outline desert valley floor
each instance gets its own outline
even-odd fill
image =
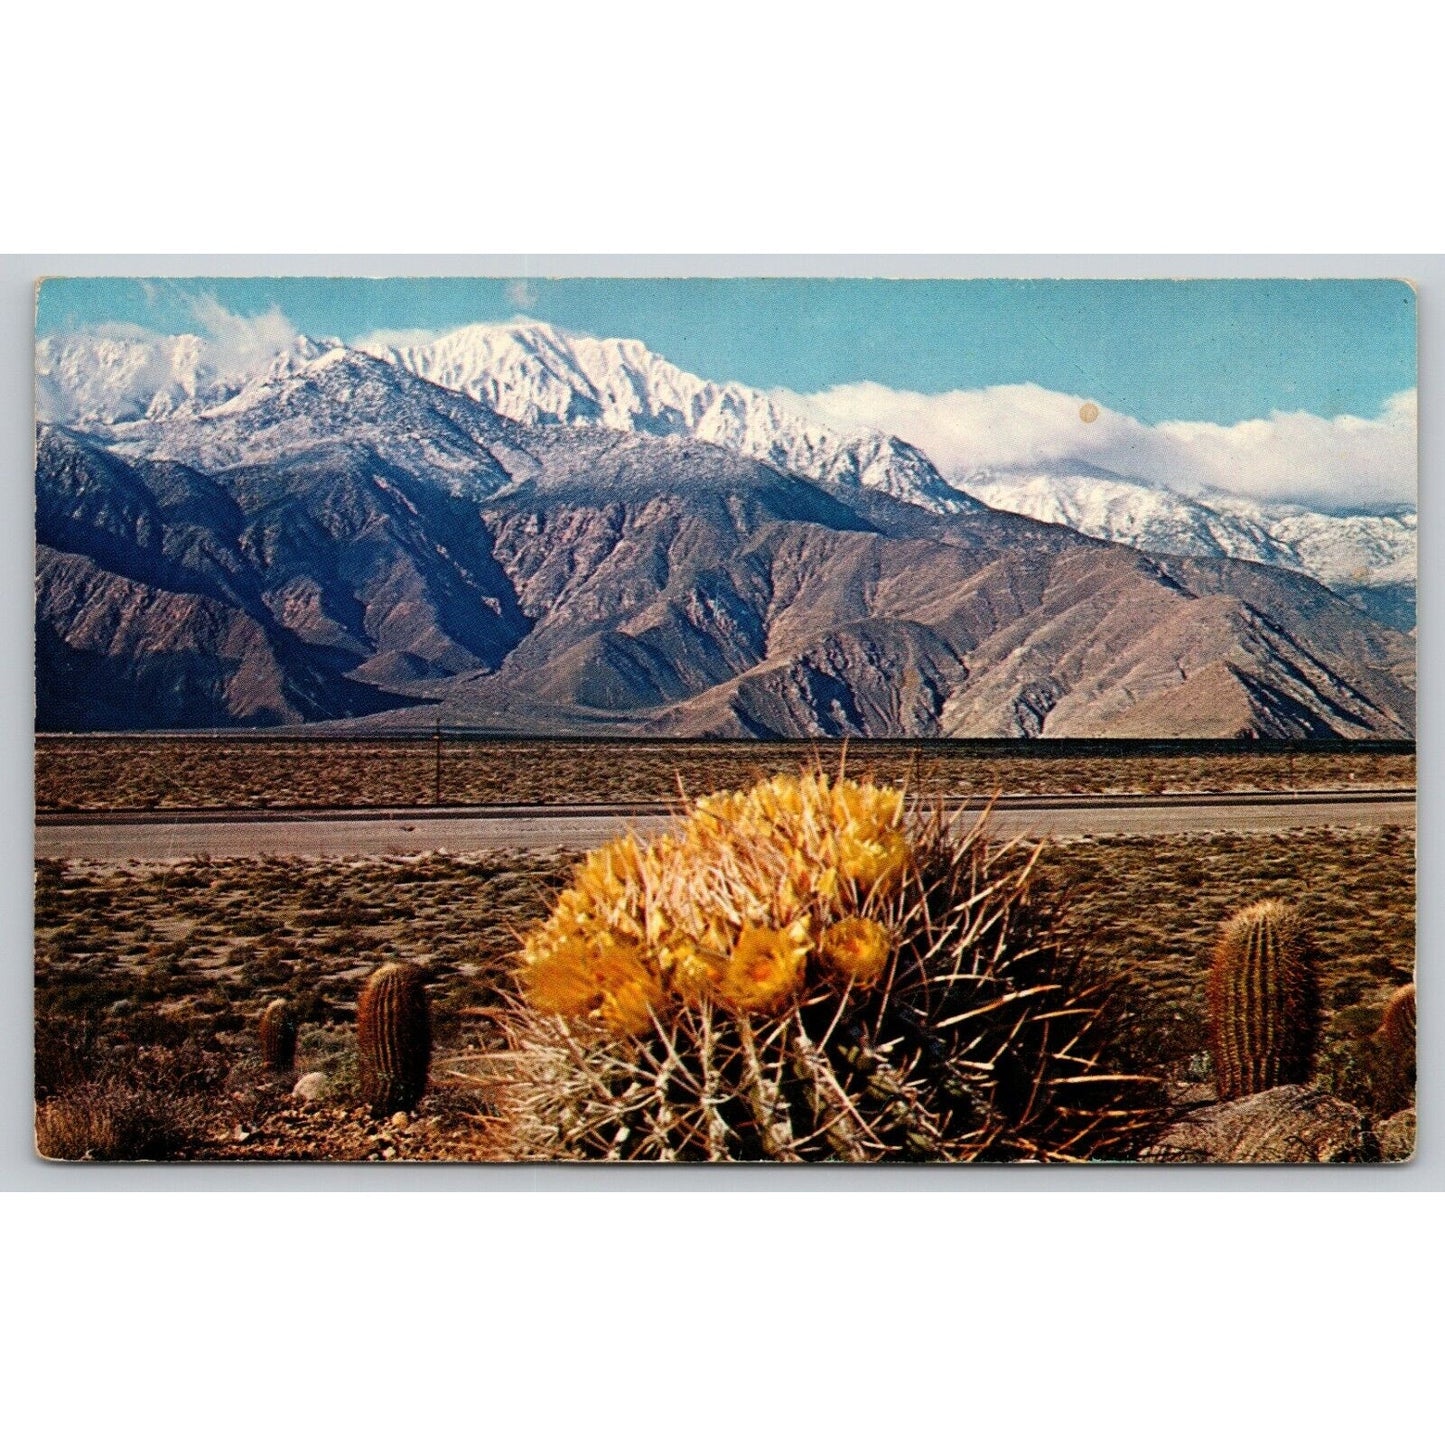
[[[489,1107],[499,991],[508,988],[518,936],[543,918],[579,855],[572,851],[489,850],[356,858],[188,857],[142,863],[44,859],[36,866],[36,1099],[55,1136],[85,1127],[56,1103],[80,1095],[103,1111],[106,1093],[141,1092],[111,1143],[120,1158],[153,1148],[168,1157],[227,1159],[507,1159]],[[1066,899],[1066,930],[1090,955],[1129,979],[1139,1028],[1179,1098],[1207,1079],[1204,973],[1211,940],[1222,918],[1263,896],[1289,897],[1306,907],[1321,946],[1325,1020],[1318,1076],[1341,1099],[1363,1098],[1362,1051],[1391,992],[1414,977],[1414,828],[1338,824],[1276,832],[1213,831],[1168,837],[1058,835],[1044,843],[1036,883],[1044,897]],[[40,813],[124,808],[204,808],[429,802],[437,781],[434,741],[344,742],[112,738],[39,740],[36,786]],[[1415,777],[1410,751],[1055,757],[853,744],[844,765],[933,794],[989,793],[1411,788]],[[616,747],[600,766],[595,745],[492,743],[446,739],[442,756],[447,801],[655,798],[735,785],[813,757],[832,770],[841,762],[836,747]],[[423,967],[437,1023],[432,1091],[409,1118],[375,1119],[355,1098],[354,1020],[359,980],[389,960]],[[327,1076],[317,1098],[299,1098],[260,1068],[254,1045],[256,1015],[275,997],[287,998],[302,1022],[297,1072]]]

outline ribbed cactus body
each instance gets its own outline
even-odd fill
[[[379,969],[366,982],[358,1003],[358,1061],[362,1095],[378,1115],[411,1110],[427,1091],[431,1053],[431,1034],[429,1005],[420,972],[410,966],[392,964]]]
[[[1411,983],[1397,990],[1387,1002],[1379,1029],[1374,1038],[1375,1063],[1373,1073],[1374,1108],[1378,1115],[1388,1116],[1412,1106],[1415,1100],[1417,1009],[1415,984]]]
[[[1319,1024],[1319,995],[1311,935],[1297,908],[1274,900],[1242,910],[1224,925],[1216,944],[1207,984],[1215,1078],[1220,1099],[1233,1099],[1282,1085],[1306,1083],[1312,1071]]]
[[[278,1073],[287,1073],[294,1069],[297,1040],[297,1023],[286,1000],[276,999],[271,1002],[263,1013],[259,1025],[259,1038],[263,1063],[268,1069]]]

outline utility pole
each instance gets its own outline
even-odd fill
[[[435,755],[434,794],[434,806],[441,807],[442,748],[441,721],[441,706],[438,705],[435,722],[434,733]]]

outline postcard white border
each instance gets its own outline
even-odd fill
[[[194,256],[11,255],[0,258],[0,450],[4,481],[0,502],[0,655],[8,685],[0,694],[0,732],[5,742],[0,794],[0,1190],[348,1191],[896,1191],[1412,1191],[1445,1189],[1445,996],[1430,976],[1445,950],[1445,903],[1431,885],[1442,878],[1441,725],[1445,672],[1438,664],[1444,605],[1433,580],[1445,575],[1445,538],[1436,534],[1436,501],[1445,490],[1445,364],[1434,353],[1435,338],[1445,334],[1445,257],[1424,255],[1340,256],[956,256],[318,255]],[[881,1165],[780,1170],[763,1166],[423,1165],[394,1170],[373,1164],[57,1164],[40,1161],[33,1152],[33,651],[34,499],[33,363],[35,282],[44,275],[189,276],[732,276],[1131,279],[1400,277],[1417,285],[1420,349],[1420,469],[1417,960],[1420,982],[1420,1134],[1416,1160],[1405,1166],[1093,1166],[1076,1169],[1021,1169],[1015,1166],[921,1167]]]

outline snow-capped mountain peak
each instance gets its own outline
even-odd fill
[[[817,483],[874,490],[939,513],[968,511],[983,503],[1156,554],[1237,558],[1306,572],[1394,627],[1414,627],[1415,513],[1337,516],[1298,507],[1270,506],[1218,492],[1189,497],[1164,486],[1070,462],[1025,471],[980,471],[946,480],[923,452],[892,434],[819,421],[797,397],[689,374],[636,339],[592,337],[535,321],[472,324],[420,344],[352,348],[335,339],[297,336],[272,356],[225,359],[216,344],[201,336],[119,332],[40,338],[36,347],[37,416],[108,436],[123,451],[153,447],[148,428],[166,426],[167,445],[211,465],[236,465],[260,442],[285,450],[326,440],[329,428],[364,415],[383,450],[455,477],[475,462],[478,443],[493,444],[497,415],[526,424],[590,428],[705,441]]]
[[[690,435],[820,482],[871,488],[937,512],[967,511],[975,504],[948,484],[922,452],[895,437],[867,429],[840,432],[806,416],[785,397],[732,382],[716,383],[688,373],[633,339],[598,338],[566,332],[543,322],[470,325],[420,345],[374,347],[372,353],[439,385],[463,393],[518,422],[593,426],[658,435]]]
[[[1414,625],[1414,601],[1417,561],[1415,512],[1404,508],[1385,514],[1332,515],[1293,505],[1266,505],[1217,491],[1191,498],[1164,486],[1084,467],[1064,465],[1050,471],[980,471],[966,477],[958,484],[989,506],[1068,526],[1079,532],[1155,554],[1233,558],[1278,566],[1308,574],[1388,624],[1409,631]]]
[[[226,401],[256,379],[283,377],[341,343],[334,339],[318,340],[298,334],[282,351],[247,364],[220,357],[211,341],[192,333],[168,336],[137,332],[133,334],[83,333],[64,337],[44,336],[36,342],[36,410],[40,422],[61,422],[82,428],[164,417],[181,410],[200,409]]]
[[[480,497],[507,480],[491,452],[492,445],[507,445],[508,424],[488,408],[368,354],[337,343],[310,341],[296,346],[229,393],[196,398],[166,413],[91,428],[118,456],[174,459],[205,471],[278,463],[341,446],[369,449],[373,454],[452,491]]]

